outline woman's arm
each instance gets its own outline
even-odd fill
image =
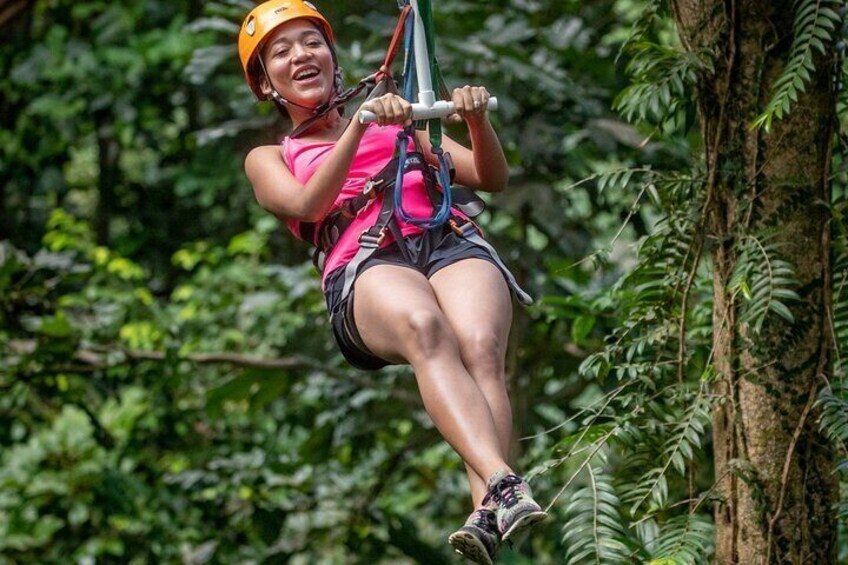
[[[364,132],[367,126],[354,120],[348,126],[327,157],[308,181],[304,184],[296,179],[284,162],[278,146],[260,146],[250,151],[245,160],[245,171],[253,186],[256,199],[262,207],[279,218],[313,222],[320,220],[330,211],[344,183]],[[411,105],[397,95],[389,94],[364,103],[359,110],[368,110],[377,114],[379,124],[399,123],[406,124],[411,121]]]
[[[507,162],[499,140],[488,118],[487,105],[490,96],[484,87],[466,87],[454,89],[452,99],[456,109],[457,119],[466,121],[472,146],[470,150],[447,136],[443,136],[442,147],[444,151],[450,153],[456,169],[456,182],[469,187],[491,192],[499,192],[506,188],[509,174]],[[418,132],[418,138],[423,148],[428,161],[435,164],[436,156],[431,153],[428,132]]]
[[[329,155],[305,184],[300,183],[283,161],[279,146],[260,146],[250,151],[245,160],[245,171],[253,186],[256,199],[263,208],[281,219],[293,219],[312,222],[320,220],[332,207],[341,189],[359,145],[365,126],[353,122],[344,132]]]

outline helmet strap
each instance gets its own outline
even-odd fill
[[[343,72],[337,63],[335,63],[334,80],[334,91],[331,99],[340,93],[344,91],[344,85]]]

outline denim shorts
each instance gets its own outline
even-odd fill
[[[475,258],[486,260],[500,268],[487,249],[479,246],[457,235],[449,228],[439,227],[423,233],[405,238],[400,243],[395,241],[377,251],[360,265],[357,276],[376,265],[397,265],[417,270],[428,279],[441,269],[464,259]],[[363,342],[356,326],[353,307],[354,293],[352,289],[345,300],[341,299],[345,267],[340,267],[329,274],[325,280],[324,290],[334,336],[344,356],[352,366],[365,370],[376,370],[392,363],[371,353]]]

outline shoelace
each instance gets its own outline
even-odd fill
[[[487,494],[482,503],[486,505],[491,498],[496,502],[510,508],[519,502],[520,486],[523,481],[518,477],[514,475],[507,475]]]
[[[518,493],[519,495],[518,488],[522,483],[521,479],[513,475],[509,475],[503,478],[498,486],[499,494],[503,504],[508,508],[512,507],[519,502]]]
[[[490,529],[491,525],[491,511],[480,509],[474,512],[471,524],[475,526],[486,530]]]

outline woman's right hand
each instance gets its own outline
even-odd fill
[[[410,103],[402,97],[393,93],[388,93],[373,99],[369,100],[362,104],[359,110],[369,111],[373,113],[377,116],[376,122],[381,126],[391,124],[400,124],[404,126],[409,126],[412,122],[412,107]]]

